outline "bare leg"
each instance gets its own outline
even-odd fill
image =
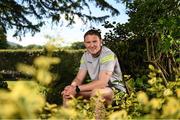
[[[95,114],[95,117],[97,120],[105,118],[105,105],[108,105],[112,103],[114,94],[111,88],[107,87],[106,88],[100,89],[96,89],[92,91],[81,92],[77,95],[75,97],[81,96],[85,99],[88,99],[92,97],[97,97],[97,99],[94,99],[96,100],[92,102],[95,104],[94,110]],[[63,95],[63,106],[66,107],[68,106],[67,103],[70,99],[66,99]],[[104,102],[101,101],[105,100],[104,101]]]

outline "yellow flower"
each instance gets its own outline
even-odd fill
[[[156,73],[154,72],[150,72],[148,76],[151,78],[156,77]]]
[[[112,113],[109,117],[110,120],[127,120],[128,119],[128,115],[126,111],[124,110],[123,110],[116,112]]]
[[[137,97],[138,101],[143,104],[147,104],[148,102],[148,96],[145,94],[147,93],[145,93],[141,91],[142,92],[138,92]]]
[[[52,46],[49,42],[48,44],[45,45],[47,46],[45,46],[48,52],[49,51],[50,52],[56,49],[57,49],[53,44]]]
[[[61,61],[60,60],[58,57],[51,57],[51,64],[57,64]]]
[[[51,57],[42,56],[35,58],[34,63],[38,68],[50,69],[49,68],[51,64],[58,64],[60,61],[60,59],[56,57]]]
[[[176,93],[178,98],[180,98],[180,88],[178,88],[177,90],[176,88]]]
[[[53,79],[51,73],[43,69],[39,69],[38,71],[37,69],[37,76],[36,74],[37,80],[38,81],[42,84],[47,85],[52,82]]]
[[[153,71],[154,71],[154,66],[153,65],[149,65],[149,69]]]
[[[48,57],[44,56],[40,56],[40,57],[35,58],[34,63],[37,67],[42,68],[48,69],[49,67],[50,66]]]
[[[163,114],[166,116],[170,116],[175,114],[179,112],[180,110],[180,104],[178,100],[173,97],[169,98],[168,99],[167,104],[163,106]]]
[[[57,120],[57,118],[60,119],[65,119],[63,120],[67,119],[71,119],[69,120],[74,119],[76,119],[78,115],[78,111],[74,110],[76,109],[68,108],[63,108],[62,106],[61,110],[60,108],[56,115],[57,116],[55,116]],[[52,119],[53,119],[53,118],[52,117]]]
[[[9,94],[11,94],[11,98],[15,101],[19,103],[18,105],[19,105],[23,108],[28,108],[31,112],[39,110],[41,110],[41,109],[44,105],[45,104],[45,100],[43,96],[37,93],[37,90],[31,86],[30,87],[27,83],[20,81],[18,82],[16,82],[16,84],[12,90],[13,91]]]
[[[160,99],[154,98],[150,101],[150,105],[151,105],[153,109],[160,109],[162,105],[162,100]]]
[[[18,111],[17,107],[15,103],[14,104],[12,100],[11,102],[6,102],[5,104],[1,105],[1,107],[0,114],[2,118],[6,119],[13,118],[16,113],[18,113]]]
[[[124,75],[125,78],[128,79],[132,76],[129,75]]]
[[[41,111],[45,103],[45,99],[42,95],[38,94],[36,88],[35,84],[28,83],[24,81],[17,81],[15,85],[11,88],[11,91],[6,93],[1,93],[0,91],[0,96],[4,96],[0,98],[0,107],[1,105],[0,113],[1,119],[3,115],[3,118],[11,118],[15,119],[17,116],[15,115],[20,115],[17,117],[22,118],[34,118],[36,117],[36,113]]]
[[[173,93],[170,89],[166,89],[163,94],[164,96],[168,96],[173,94]]]
[[[18,71],[23,72],[25,74],[30,75],[34,75],[36,70],[35,69],[33,66],[28,65],[20,63],[20,64],[17,65],[17,67]]]
[[[156,77],[151,78],[153,79],[148,80],[148,82],[150,85],[154,85],[152,84],[156,83],[157,80]]]

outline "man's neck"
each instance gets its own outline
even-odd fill
[[[91,55],[95,58],[99,56],[101,52],[102,48],[101,46],[100,50],[95,54],[93,54]]]

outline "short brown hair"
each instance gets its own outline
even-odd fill
[[[88,35],[97,35],[101,40],[101,31],[98,29],[91,29],[87,31],[84,35],[84,39],[85,41],[85,37]]]

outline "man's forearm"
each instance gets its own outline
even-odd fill
[[[76,86],[80,85],[82,83],[81,80],[76,77],[72,82],[71,85]]]
[[[79,85],[80,91],[90,91],[94,89],[103,88],[109,85],[107,84],[109,83],[105,83],[104,81],[99,80],[95,80],[87,84],[85,84]]]

